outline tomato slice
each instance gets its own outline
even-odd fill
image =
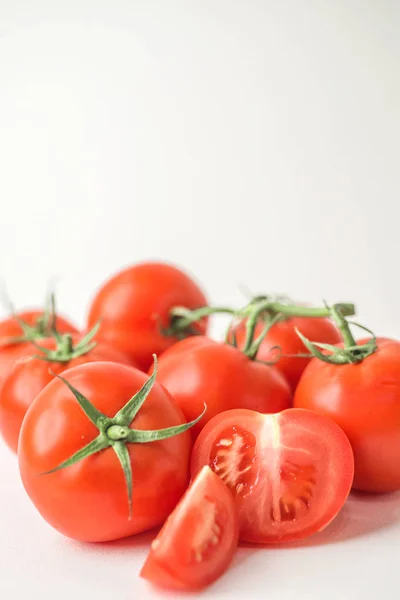
[[[351,446],[344,432],[329,418],[305,409],[287,409],[278,414],[264,414],[242,409],[227,411],[216,416],[205,426],[195,444],[192,455],[192,475],[196,474],[207,463],[233,492],[238,508],[241,540],[259,543],[281,543],[303,538],[321,530],[329,524],[342,507],[350,491],[354,474],[354,460]]]
[[[213,472],[209,467],[205,466],[201,470],[175,509],[171,514],[151,546],[151,550],[141,571],[141,576],[155,584],[162,587],[186,590],[195,590],[203,588],[214,581],[226,570],[230,563],[238,543],[238,518],[234,498],[226,485]]]

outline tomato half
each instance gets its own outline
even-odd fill
[[[261,344],[257,354],[259,360],[270,362],[274,359],[273,349],[279,348],[281,356],[274,366],[284,375],[294,393],[302,374],[312,357],[296,356],[297,355],[310,354],[296,332],[296,328],[307,338],[314,342],[336,344],[342,341],[341,333],[333,322],[329,318],[289,317],[273,324]],[[243,322],[235,327],[238,346],[243,347],[246,335],[245,323]],[[255,328],[255,337],[260,335],[265,325],[260,321]]]
[[[266,415],[247,410],[234,410],[218,415],[207,424],[197,439],[192,453],[192,475],[196,474],[207,463],[230,488],[236,498],[239,514],[241,540],[259,543],[281,543],[303,538],[321,530],[329,524],[344,504],[351,488],[354,471],[353,455],[349,441],[341,429],[331,420],[314,412],[300,409],[289,409],[275,415]]]
[[[34,351],[34,349],[29,342],[23,339],[24,333],[18,321],[19,319],[29,326],[34,329],[34,335],[37,340],[50,334],[50,331],[43,321],[45,315],[45,311],[33,310],[18,313],[17,318],[11,317],[0,321],[0,386],[19,356],[20,352],[28,346]],[[79,333],[73,324],[61,316],[56,316],[56,328],[59,333]],[[21,341],[12,341],[21,337]]]
[[[301,379],[294,398],[295,406],[314,410],[331,418],[345,431],[352,445],[355,459],[354,488],[371,492],[387,492],[400,489],[400,342],[379,337],[377,341],[378,350],[358,364],[331,365],[314,358],[305,371]],[[357,344],[363,344],[367,340],[360,340]]]
[[[146,400],[129,427],[113,424],[118,413],[148,380],[148,376],[139,370],[118,363],[96,362],[75,367],[63,373],[63,378],[88,400],[96,413],[101,412],[97,425],[89,418],[66,383],[58,378],[54,379],[41,392],[30,407],[22,425],[18,447],[18,454],[21,477],[26,490],[35,506],[47,522],[66,536],[84,541],[107,541],[135,534],[163,523],[187,488],[191,442],[190,434],[186,431],[172,437],[151,442],[127,443],[128,434],[142,435],[148,440],[148,430],[157,430],[187,424],[182,413],[166,390],[156,382],[150,390]],[[95,440],[102,446],[106,442],[108,446],[68,466],[54,470]],[[129,472],[131,472],[131,517],[129,511]]]
[[[250,359],[242,352],[229,344],[219,343],[202,335],[179,341],[160,356],[158,370],[158,381],[166,387],[182,410],[188,420],[192,420],[202,412],[205,403],[207,409],[205,415],[192,429],[192,433],[196,436],[210,419],[220,412],[236,408],[245,408],[267,413],[278,412],[291,406],[292,396],[286,380],[275,368]]]
[[[128,360],[122,353],[103,343],[99,343],[87,352],[67,362],[62,362],[43,360],[45,353],[29,344],[20,351],[16,362],[5,379],[0,391],[0,433],[11,450],[17,452],[19,434],[24,417],[29,407],[40,392],[55,376],[51,373],[60,374],[72,367],[91,362],[102,361],[109,361],[130,364]],[[40,346],[46,350],[54,351],[57,347],[57,341],[51,337],[40,341]],[[78,344],[81,336],[74,335],[71,340],[74,347]],[[32,356],[42,356],[42,358],[36,358]]]
[[[200,589],[215,581],[229,566],[238,543],[238,517],[234,498],[225,484],[206,465],[199,473],[184,496],[166,522],[158,536],[152,543],[151,550],[141,571],[141,576],[159,586],[190,591]]]
[[[170,265],[156,263],[144,263],[132,266],[117,274],[104,284],[95,297],[90,308],[88,319],[89,329],[101,320],[101,328],[99,332],[99,338],[111,343],[134,361],[141,368],[146,371],[151,367],[153,353],[160,354],[176,341],[176,337],[164,335],[162,329],[170,326],[170,310],[177,306],[195,309],[206,305],[206,297],[194,281],[179,269]],[[205,319],[194,325],[197,333],[205,333],[207,323]]]

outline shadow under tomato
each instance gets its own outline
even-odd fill
[[[158,527],[151,530],[132,536],[110,541],[102,542],[82,542],[75,540],[68,540],[69,544],[77,545],[81,549],[93,552],[103,553],[110,549],[114,551],[137,548],[138,549],[143,548],[150,549],[150,545],[157,535],[161,527]]]
[[[387,494],[370,494],[353,491],[342,509],[335,519],[323,530],[303,540],[282,544],[260,545],[243,542],[241,546],[248,548],[285,549],[316,546],[341,542],[366,535],[391,526],[400,522],[400,491]]]

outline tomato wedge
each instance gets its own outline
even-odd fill
[[[141,571],[141,576],[155,584],[162,587],[186,590],[195,590],[203,588],[217,579],[229,566],[238,543],[238,518],[234,498],[226,485],[206,465],[200,471],[196,478],[166,522],[151,546],[151,550]]]
[[[238,506],[241,540],[259,543],[278,543],[301,539],[321,530],[331,522],[343,505],[350,491],[354,474],[354,460],[351,446],[344,432],[331,419],[305,409],[287,409],[278,414],[263,414],[243,409],[237,409],[222,413],[213,418],[204,428],[197,439],[192,453],[192,476],[208,464],[222,479],[233,492]]]

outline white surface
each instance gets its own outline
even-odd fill
[[[360,306],[361,320],[381,334],[400,336],[398,257],[400,100],[399,57],[400,3],[396,0],[275,1],[271,0],[65,0],[0,0],[0,271],[17,306],[41,302],[51,276],[58,275],[59,304],[81,323],[94,287],[121,265],[152,256],[182,263],[202,281],[214,302],[244,302],[237,284],[247,284],[254,292],[283,291],[305,300],[355,300]],[[351,499],[341,517],[323,534],[298,549],[239,551],[236,567],[209,592],[207,597],[248,597],[286,600],[319,597],[325,600],[391,599],[399,597],[399,497]],[[43,524],[21,491],[12,457],[1,446],[0,543],[0,598],[65,599],[152,597],[148,587],[136,578],[147,549],[142,541],[102,546],[81,546],[62,539]]]
[[[399,552],[400,538],[400,493],[375,497],[352,495],[336,520],[324,531],[301,544],[283,548],[241,548],[237,554],[232,567],[219,581],[202,594],[202,598],[217,599],[227,598],[231,599],[308,600],[315,597],[327,600],[361,600],[381,598],[385,600],[398,600],[400,589]],[[130,600],[135,597],[144,600],[181,597],[180,594],[157,591],[137,576],[148,552],[152,534],[147,534],[109,544],[81,544],[64,538],[48,526],[37,513],[26,496],[19,479],[14,457],[1,444],[0,449],[1,479],[0,514],[0,599],[19,600],[26,596],[31,600],[109,599]]]

